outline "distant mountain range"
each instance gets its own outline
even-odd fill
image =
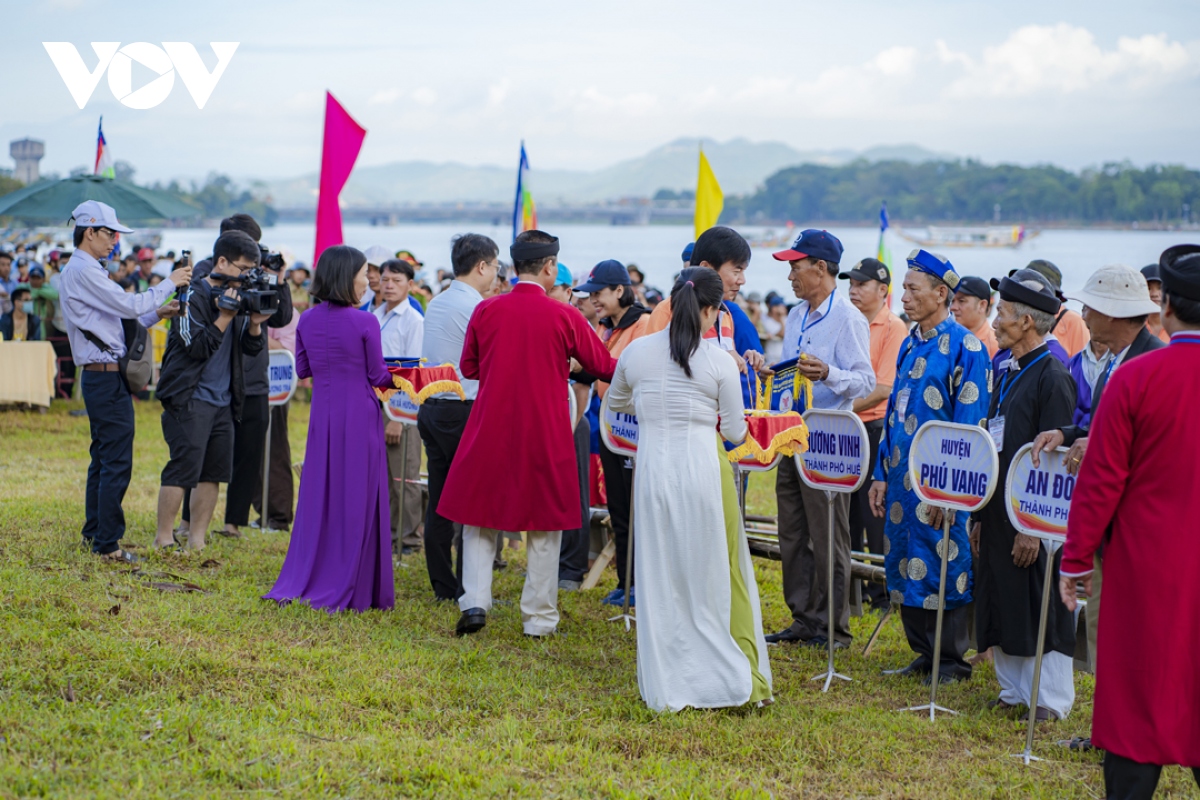
[[[807,162],[835,166],[860,158],[872,161],[899,160],[915,162],[956,158],[914,145],[878,146],[861,152],[847,149],[800,151],[780,142],[753,142],[739,138],[722,143],[707,139],[680,138],[640,156],[594,171],[536,169],[536,152],[531,184],[536,202],[547,205],[590,203],[634,197],[652,197],[660,188],[676,191],[695,188],[699,148],[701,144],[726,195],[750,193],[778,169]],[[410,161],[355,169],[340,197],[344,206],[377,206],[457,203],[510,203],[515,191],[516,168]],[[269,193],[275,206],[283,208],[315,207],[319,175],[312,173],[292,179],[259,182],[256,187]]]

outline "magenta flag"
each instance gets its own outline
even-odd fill
[[[342,221],[338,197],[352,170],[367,132],[345,110],[331,93],[327,92],[323,144],[318,203],[316,217],[316,234],[313,264],[314,271],[320,255],[327,247],[343,244]]]

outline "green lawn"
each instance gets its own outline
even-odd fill
[[[894,710],[928,697],[918,682],[878,674],[909,659],[898,622],[891,622],[876,652],[864,659],[859,646],[839,657],[839,668],[857,680],[823,695],[810,677],[824,667],[824,654],[793,648],[771,649],[777,702],[771,709],[655,715],[642,705],[636,685],[634,635],[604,621],[611,612],[598,601],[614,582],[611,572],[594,592],[560,596],[563,636],[544,642],[521,637],[518,606],[521,554],[497,578],[498,605],[483,633],[462,641],[452,635],[457,609],[432,603],[421,558],[398,570],[395,611],[332,615],[298,606],[279,608],[258,599],[272,584],[287,547],[287,535],[252,533],[239,542],[219,539],[200,555],[151,557],[140,572],[101,563],[77,549],[87,459],[88,423],[57,406],[48,414],[0,412],[0,625],[0,796],[113,797],[875,797],[908,798],[1008,797],[1093,798],[1103,795],[1098,758],[1069,754],[1053,741],[1089,731],[1092,681],[1080,675],[1078,708],[1070,720],[1040,730],[1035,752],[1047,759],[1027,768],[1009,756],[1023,747],[1024,726],[983,708],[998,690],[989,666],[968,684],[946,688],[939,699],[963,715],[936,721]],[[140,404],[134,482],[126,499],[131,543],[149,544],[158,476],[166,458],[155,405]],[[769,628],[786,620],[777,562],[755,561]],[[1161,796],[1195,797],[1182,769],[1167,769]],[[307,406],[295,405],[290,436],[298,459],[302,454]],[[768,483],[759,479],[750,498],[753,510],[774,511]],[[860,643],[877,618],[854,620]],[[204,592],[163,591],[192,583]]]

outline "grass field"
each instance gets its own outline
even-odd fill
[[[452,635],[457,609],[432,602],[421,558],[396,571],[396,610],[332,616],[300,606],[280,608],[258,599],[278,574],[288,536],[251,532],[241,541],[218,539],[199,555],[151,556],[139,571],[101,563],[78,549],[88,445],[87,421],[57,406],[49,413],[0,412],[0,620],[0,797],[681,797],[1096,798],[1103,795],[1098,757],[1070,754],[1053,741],[1090,730],[1092,680],[1079,675],[1077,709],[1069,720],[1041,728],[1034,751],[1046,759],[1026,768],[1009,755],[1023,748],[1024,725],[983,708],[998,690],[990,666],[980,668],[971,682],[945,688],[939,699],[962,715],[936,721],[894,710],[928,698],[916,680],[882,678],[879,669],[901,665],[910,658],[897,620],[868,659],[857,646],[839,655],[839,669],[856,679],[823,695],[810,677],[824,669],[824,653],[788,647],[771,649],[777,704],[765,710],[695,711],[659,716],[647,710],[637,694],[634,635],[604,621],[611,611],[598,602],[614,581],[611,572],[593,592],[560,596],[563,636],[545,642],[522,638],[519,619],[520,553],[497,579],[498,606],[484,632],[462,641]],[[134,481],[126,500],[130,542],[146,546],[152,538],[157,477],[166,459],[155,405],[139,405]],[[767,624],[773,630],[786,620],[778,563],[755,560]],[[1164,797],[1196,797],[1182,769],[1168,768],[1159,794]],[[302,455],[307,406],[293,405],[291,437],[298,458]],[[773,513],[770,485],[761,481],[752,488],[751,507]],[[877,617],[853,620],[858,643],[865,641]],[[203,591],[168,591],[188,583]]]

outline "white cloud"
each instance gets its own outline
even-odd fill
[[[885,50],[878,54],[870,63],[881,73],[888,76],[897,75],[908,75],[915,69],[920,52],[914,47],[895,46]]]
[[[1169,40],[1165,34],[1147,34],[1138,38],[1120,37],[1115,50],[1104,50],[1088,29],[1060,23],[1053,26],[1027,25],[1016,30],[1002,43],[986,48],[978,59],[954,52],[939,41],[939,56],[942,63],[960,65],[966,72],[949,86],[948,93],[951,97],[992,96],[1022,96],[1044,91],[1063,93],[1079,92],[1112,82],[1126,82],[1143,85],[1169,79],[1195,64],[1184,44]]]
[[[394,88],[381,90],[372,95],[367,102],[373,105],[388,105],[394,103],[401,95],[401,90]]]
[[[438,98],[437,92],[429,87],[420,87],[413,91],[412,96],[415,103],[422,106],[429,106],[434,104]]]

